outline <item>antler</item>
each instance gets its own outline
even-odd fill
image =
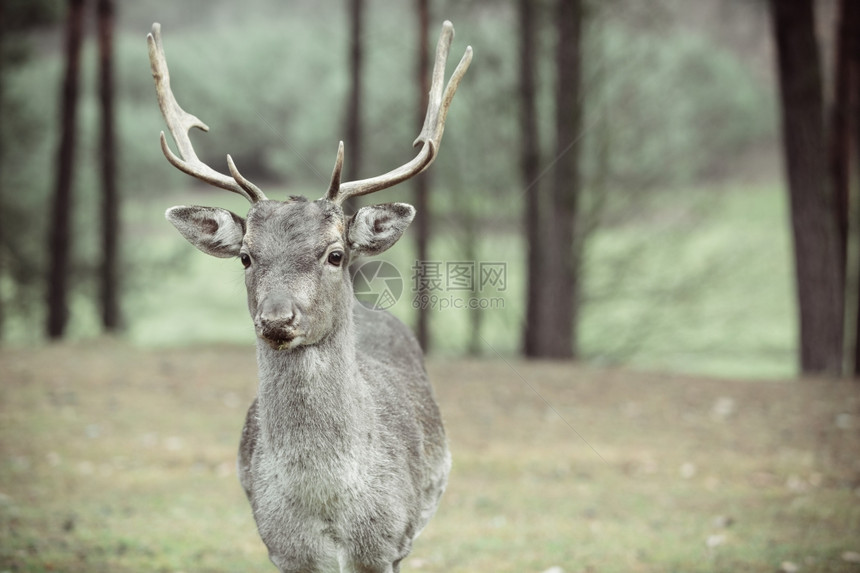
[[[375,192],[398,184],[422,172],[434,161],[441,143],[446,117],[454,94],[472,59],[472,49],[469,45],[443,91],[445,66],[455,29],[450,21],[445,21],[438,41],[427,110],[423,127],[412,147],[423,146],[413,160],[387,173],[372,178],[342,183],[340,179],[342,168],[344,147],[342,140],[339,144],[336,162],[332,175],[331,183],[325,198],[337,204],[342,204],[346,199]]]
[[[176,156],[168,146],[164,132],[160,136],[161,146],[164,154],[170,163],[180,170],[192,176],[215,186],[240,194],[253,203],[267,199],[263,192],[240,174],[229,154],[227,156],[228,167],[232,177],[220,173],[202,162],[197,156],[190,141],[188,132],[193,126],[204,131],[209,131],[208,126],[195,116],[184,111],[178,104],[170,86],[170,78],[160,32],[160,24],[154,22],[151,33],[147,37],[152,74],[155,82],[159,105],[168,128],[179,150],[181,158]]]

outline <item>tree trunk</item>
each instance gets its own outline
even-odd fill
[[[855,224],[859,221],[860,201],[856,193],[860,176],[860,6],[855,0],[843,0],[840,7],[839,58],[842,62],[839,69],[845,73],[845,113],[842,119],[844,123],[846,147],[844,151],[845,174],[847,179],[846,192],[850,195],[852,175],[855,183],[855,204],[853,208],[853,216],[847,216],[846,220],[852,218]],[[860,306],[858,306],[854,321],[855,333],[853,353],[854,359],[853,372],[855,376],[860,375]],[[856,281],[851,287],[855,290],[851,294],[856,301],[858,297]],[[859,269],[860,261],[854,261]],[[860,253],[860,249],[856,249],[855,253]]]
[[[3,148],[3,141],[2,134],[5,128],[3,124],[6,112],[5,101],[5,84],[4,79],[5,65],[5,36],[6,0],[0,0],[0,171],[6,168],[5,163],[5,151]],[[0,341],[4,339],[6,319],[6,304],[2,292],[0,292]],[[6,264],[3,245],[5,238],[0,233],[0,278],[1,280],[6,272],[5,266]],[[2,179],[0,179],[0,197],[3,197]]]
[[[840,374],[842,365],[842,341],[844,297],[842,261],[838,227],[838,216],[828,171],[823,116],[822,79],[815,36],[812,0],[771,0],[771,10],[776,44],[781,101],[784,156],[787,174],[794,242],[800,333],[800,368],[805,373]]]
[[[419,131],[422,127],[428,104],[429,90],[429,0],[417,0],[416,9],[418,28],[418,46],[415,73],[419,88],[417,118]],[[428,200],[429,184],[428,172],[414,178],[415,201],[416,255],[419,265],[429,261],[429,251],[430,217]],[[420,303],[417,307],[417,317],[416,334],[422,349],[427,352],[431,345],[429,323],[431,309]],[[420,281],[419,292],[415,293],[419,300],[425,300],[428,294],[425,281]]]
[[[850,38],[847,30],[849,12],[853,10],[852,5],[857,5],[855,0],[841,0],[837,11],[836,52],[834,71],[834,101],[830,115],[830,161],[831,179],[839,217],[837,221],[843,258],[847,253],[849,226],[850,169],[851,142],[852,82],[849,53]]]
[[[537,347],[535,355],[553,358],[574,358],[576,353],[575,327],[578,301],[578,271],[579,263],[574,242],[580,187],[579,164],[581,129],[581,98],[580,89],[582,8],[580,0],[558,0],[556,18],[558,33],[556,57],[556,138],[555,159],[549,211],[545,226],[546,234],[541,254],[547,257],[541,273],[545,284],[538,304]]]
[[[53,339],[62,338],[68,319],[68,272],[71,244],[72,186],[77,118],[79,58],[83,32],[84,0],[68,0],[68,11],[66,23],[66,68],[61,93],[61,135],[57,154],[56,175],[49,232],[49,270],[47,335]]]
[[[349,158],[345,163],[344,167],[346,180],[357,180],[361,178],[361,171],[363,159],[362,131],[363,86],[362,79],[364,59],[362,37],[364,25],[364,0],[349,0],[350,36],[349,64],[350,68],[350,87],[347,104],[346,125],[346,137],[345,148]],[[357,199],[351,198],[345,202],[344,209],[349,212],[356,211],[358,204]]]
[[[535,73],[536,69],[534,3],[530,0],[518,0],[520,53],[519,62],[520,158],[520,167],[525,195],[524,224],[527,258],[526,312],[524,318],[522,348],[525,356],[534,357],[540,356],[538,330],[542,324],[538,320],[543,283],[543,266],[544,242],[542,238],[542,206],[539,167],[540,155],[536,103]]]
[[[99,90],[102,118],[100,151],[101,165],[102,215],[102,261],[100,270],[102,321],[105,332],[117,332],[121,324],[119,286],[118,249],[120,217],[119,202],[116,183],[116,147],[114,121],[113,51],[114,15],[114,0],[98,0],[98,26],[100,71]]]
[[[846,256],[853,250],[848,246],[852,240],[851,223],[852,204],[851,195],[853,150],[856,145],[853,130],[856,121],[857,89],[856,70],[852,61],[852,50],[854,43],[852,36],[852,20],[856,19],[858,12],[856,0],[842,0],[838,3],[835,35],[834,100],[829,117],[830,167],[835,200],[838,210],[838,226],[843,267],[845,274],[846,330],[847,340],[843,341],[843,350],[850,350],[847,356],[854,363],[844,364],[856,373],[860,367],[858,360],[858,333],[859,322],[856,307],[857,303],[858,269]],[[854,315],[850,317],[851,309],[855,309]]]

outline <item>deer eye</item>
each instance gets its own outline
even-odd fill
[[[344,256],[343,252],[339,250],[335,250],[328,254],[328,263],[334,266],[339,266],[342,264]]]
[[[241,253],[239,258],[241,262],[245,269],[249,268],[251,264],[251,260],[250,256],[246,253]]]

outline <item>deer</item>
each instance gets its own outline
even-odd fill
[[[160,140],[164,156],[179,170],[216,187],[242,195],[251,204],[245,218],[221,207],[173,206],[165,216],[188,242],[207,255],[223,258],[238,258],[244,268],[248,309],[255,329],[258,391],[247,412],[238,453],[238,475],[271,562],[283,573],[329,572],[397,573],[415,540],[434,515],[447,484],[452,461],[441,416],[426,370],[422,350],[411,330],[391,314],[356,304],[348,265],[360,257],[379,255],[399,240],[414,217],[416,209],[404,202],[366,205],[347,215],[343,202],[396,185],[423,172],[437,157],[451,100],[473,57],[469,46],[445,86],[445,67],[454,32],[452,23],[445,21],[438,41],[425,121],[413,147],[421,147],[411,161],[382,175],[355,181],[341,181],[345,145],[340,141],[329,187],[319,200],[293,195],[284,201],[272,200],[239,172],[231,156],[227,154],[228,176],[200,161],[188,136],[192,128],[208,131],[208,125],[180,107],[172,91],[159,23],[155,23],[147,37],[151,69],[161,112],[179,153],[173,153],[162,130]]]

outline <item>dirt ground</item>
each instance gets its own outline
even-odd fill
[[[860,571],[860,383],[816,379],[774,382],[718,380],[510,359],[456,360],[430,359],[428,366],[446,422],[455,462],[450,484],[438,512],[403,565],[403,571],[472,572]],[[145,571],[272,571],[235,474],[235,451],[246,408],[256,390],[253,347],[217,346],[147,351],[111,340],[77,345],[0,351],[0,571],[128,572]]]

